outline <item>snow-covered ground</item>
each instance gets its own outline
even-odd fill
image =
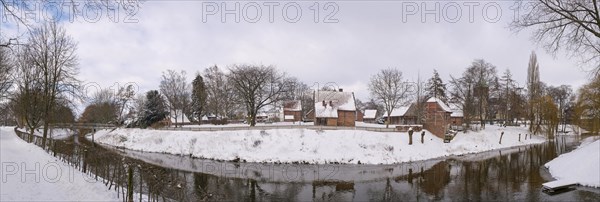
[[[306,129],[239,130],[231,131],[175,131],[132,129],[102,130],[95,133],[95,141],[104,144],[133,150],[181,155],[189,155],[200,158],[223,160],[237,160],[251,162],[267,162],[290,163],[297,162],[319,164],[329,163],[366,164],[389,164],[416,161],[452,155],[460,155],[530,144],[542,143],[546,140],[541,137],[536,137],[524,139],[526,128],[518,127],[511,127],[503,128],[489,125],[485,131],[463,133],[459,133],[452,142],[447,144],[441,139],[427,132],[425,136],[425,144],[420,143],[420,133],[415,133],[413,137],[413,145],[408,145],[408,134],[399,132],[375,132],[359,130],[327,130],[321,131]],[[502,144],[498,144],[501,131],[505,131]],[[517,140],[519,132],[523,134],[521,141]]]
[[[25,142],[16,136],[12,128],[2,127],[0,130],[0,151],[1,171],[0,201],[120,201],[116,191],[110,190],[103,184],[52,156],[37,146]]]
[[[578,148],[568,153],[563,154],[549,162],[545,164],[552,176],[558,180],[562,180],[579,183],[584,186],[596,187],[596,188],[600,187],[600,140],[596,137],[589,137],[591,138],[586,138]]]
[[[75,134],[75,132],[69,129],[50,129],[48,132],[48,138],[53,139],[65,139]],[[34,131],[34,135],[37,136],[42,137],[43,135],[43,129],[39,128]],[[23,129],[19,131],[28,132],[28,131]]]
[[[356,121],[355,124],[355,126],[360,127],[378,128],[386,128],[386,126],[385,124],[369,123],[362,122]],[[397,126],[390,123],[389,128],[394,128]]]

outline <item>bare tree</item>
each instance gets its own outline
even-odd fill
[[[548,95],[552,98],[554,102],[557,106],[558,107],[559,117],[558,117],[560,124],[563,124],[563,127],[561,131],[565,131],[566,120],[566,116],[565,116],[567,105],[569,104],[569,100],[572,96],[573,91],[570,85],[562,85],[557,87],[550,86],[548,89]],[[556,131],[559,131],[557,125]]]
[[[114,93],[114,92],[109,89],[103,89],[99,91],[93,93],[88,102],[91,104],[101,104],[103,103],[116,104],[116,97]]]
[[[542,43],[549,52],[556,54],[560,49],[564,49],[568,51],[574,56],[581,56],[583,62],[595,65],[593,71],[596,75],[600,73],[600,6],[598,0],[538,0],[534,1],[519,1],[514,10],[518,12],[514,20],[511,25],[512,29],[518,31],[528,28],[534,29],[533,35],[533,39],[539,43]]]
[[[488,107],[490,95],[492,88],[497,80],[496,70],[495,66],[481,59],[479,60],[475,60],[467,70],[468,75],[474,76],[474,81],[476,81],[473,91],[473,95],[476,101],[477,109],[477,114],[479,115],[479,119],[481,127],[484,128],[485,126],[485,119],[490,118],[491,114]]]
[[[311,109],[312,111],[314,107],[314,91],[306,84],[294,77],[287,78],[288,90],[284,94],[284,98],[282,99],[289,100],[300,100],[301,104],[302,117],[306,117]]]
[[[237,95],[233,86],[226,74],[220,70],[217,66],[213,66],[206,69],[204,73],[204,79],[207,95],[207,107],[206,112],[214,115],[220,118],[230,118],[235,111],[239,102]]]
[[[41,1],[19,0],[0,0],[0,8],[2,11],[2,23],[9,24],[15,26],[23,26],[27,33],[29,33],[33,31],[35,23],[39,22],[39,20],[46,21],[56,21],[55,17],[60,17],[87,18],[86,14],[91,11],[100,12],[118,12],[123,11],[131,15],[135,15],[140,8],[141,0],[129,0],[125,1],[121,0],[85,0],[82,2],[79,0],[57,1]],[[53,7],[58,6],[59,9],[63,9],[65,8],[69,11],[62,13],[64,10],[59,10],[60,16],[53,16],[49,13],[37,13],[37,19],[30,22],[27,16],[31,10],[45,8],[48,6]],[[26,45],[26,43],[22,43],[22,37],[26,34],[18,33],[17,35],[11,36],[5,41],[0,42],[0,49],[9,48],[21,45]],[[0,30],[0,40],[7,35]],[[117,18],[106,18],[109,20],[120,20]],[[65,16],[62,14],[67,14],[71,16]],[[59,5],[55,5],[58,3],[62,3]]]
[[[281,101],[284,97],[284,93],[288,91],[289,85],[284,73],[279,72],[272,66],[261,66],[243,65],[233,65],[230,69],[229,79],[230,79],[236,92],[245,106],[250,125],[251,126],[256,126],[256,117],[259,111],[265,106]]]
[[[99,91],[94,93],[89,100],[89,104],[84,110],[80,118],[79,117],[79,122],[86,123],[100,123],[109,124],[107,123],[115,124],[119,122],[119,100],[117,94],[110,89],[103,89]]]
[[[186,82],[186,74],[184,70],[179,73],[173,70],[167,70],[167,72],[163,72],[162,78],[161,82],[159,86],[161,92],[165,97],[169,106],[170,116],[175,119],[175,128],[177,126],[179,115],[181,115],[183,120],[183,111],[185,107],[186,97],[190,95],[186,92],[188,91],[188,86]]]
[[[33,134],[34,130],[40,127],[43,121],[43,87],[40,69],[32,67],[35,65],[25,52],[30,50],[26,49],[19,49],[16,55],[15,61],[15,65],[17,72],[16,76],[18,76],[17,81],[17,92],[12,96],[11,107],[16,116],[17,124],[25,127],[29,130],[30,134]]]
[[[414,91],[413,85],[403,78],[402,73],[400,70],[392,68],[382,70],[377,74],[372,76],[370,80],[369,86],[369,90],[372,97],[382,103],[383,103],[384,109],[387,113],[388,119],[386,122],[386,128],[389,128],[389,118],[393,110],[405,104],[409,99],[410,93]]]
[[[452,90],[450,92],[450,102],[456,104],[463,112],[463,116],[464,122],[466,126],[465,131],[471,128],[470,127],[472,118],[475,114],[475,105],[473,95],[473,90],[475,85],[475,81],[471,77],[465,76],[468,74],[463,72],[463,76],[459,78],[455,78],[451,75],[450,85],[452,86]]]
[[[39,79],[42,96],[42,101],[41,105],[43,109],[41,113],[44,121],[43,146],[47,138],[48,128],[51,121],[50,117],[54,107],[60,97],[70,97],[66,100],[73,100],[79,97],[80,93],[80,82],[76,77],[78,73],[78,60],[75,52],[77,48],[77,43],[68,35],[63,27],[51,22],[52,23],[46,23],[32,30],[24,52],[26,55],[24,59],[30,62],[32,69]]]
[[[146,101],[146,96],[143,94],[137,94],[133,101],[132,108],[129,113],[132,114],[132,118],[135,120],[127,126],[129,127],[132,126],[141,126],[144,118],[144,109]]]
[[[478,117],[481,127],[485,128],[485,120],[492,115],[491,110],[493,109],[488,106],[489,102],[490,94],[491,87],[496,86],[497,79],[495,66],[481,59],[479,59],[472,62],[472,64],[466,69],[461,78],[455,78],[451,76],[451,81],[450,83],[453,88],[451,92],[451,102],[458,104],[462,108],[465,120],[465,124],[469,127],[471,119],[474,117]]]
[[[130,84],[129,85],[122,87],[120,87],[115,96],[115,103],[118,109],[117,116],[117,120],[116,120],[118,124],[123,124],[125,120],[124,121],[124,116],[129,112],[125,111],[132,107],[130,106],[133,99],[136,94],[136,89],[134,85]]]
[[[13,85],[12,80],[12,66],[10,63],[10,57],[9,53],[6,49],[0,48],[0,103],[2,103],[3,99],[7,97],[7,92],[11,89]]]

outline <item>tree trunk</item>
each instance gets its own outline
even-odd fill
[[[501,132],[500,141],[499,139],[499,143],[500,145],[503,137],[504,132]]]
[[[391,112],[390,113],[388,109],[386,124],[386,129],[389,128],[389,125],[391,121],[391,116],[390,118]]]
[[[33,142],[33,139],[35,130],[34,129],[30,129],[29,137],[28,140],[29,138],[29,143]]]
[[[48,120],[48,118],[46,118],[46,120],[44,122],[43,136],[42,141],[42,148],[46,148],[45,144],[46,142],[48,130],[49,125]]]
[[[133,202],[133,172],[132,165],[129,165],[128,168],[128,180],[127,197],[128,195],[127,201],[129,202]]]
[[[421,136],[421,141],[423,145],[424,143],[424,141],[425,131],[422,131]]]
[[[178,115],[175,111],[175,122],[174,127],[177,128],[178,119]],[[171,117],[172,116],[169,116],[169,120]]]
[[[256,126],[256,118],[257,112],[253,110],[250,113],[250,126]]]

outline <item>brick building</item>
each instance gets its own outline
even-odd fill
[[[354,94],[350,92],[345,92],[341,89],[338,91],[319,91],[315,92],[315,103],[314,112],[315,120],[314,125],[330,126],[355,126],[356,114],[356,108]]]
[[[283,109],[284,121],[287,122],[294,122],[301,121],[302,119],[302,108],[301,101],[299,100],[292,100],[288,101],[284,101],[283,104]]]
[[[451,121],[450,115],[452,114],[452,110],[445,103],[440,100],[436,98],[432,97],[425,103],[424,112],[425,120],[423,125],[424,129],[441,138],[443,138],[449,128]]]

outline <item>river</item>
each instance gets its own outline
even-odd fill
[[[542,144],[518,147],[462,156],[455,156],[416,162],[391,165],[341,165],[337,164],[317,165],[293,164],[272,164],[217,161],[165,154],[132,151],[97,145],[80,136],[73,136],[69,139],[48,141],[46,151],[72,166],[86,173],[87,178],[104,182],[106,186],[115,191],[124,199],[135,199],[142,194],[152,201],[200,201],[204,200],[217,201],[402,201],[546,201],[600,201],[600,189],[584,187],[578,187],[574,190],[549,196],[541,191],[541,184],[553,179],[542,165],[554,158],[577,147],[581,138],[577,136],[559,136],[555,139]],[[32,141],[40,147],[41,141],[35,136]],[[21,139],[30,140],[27,134],[19,133]]]

